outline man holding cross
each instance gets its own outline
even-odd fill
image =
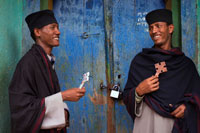
[[[11,132],[14,133],[66,133],[66,129],[69,125],[69,113],[67,105],[63,101],[70,101],[74,102],[79,101],[81,97],[85,96],[86,91],[85,87],[81,88],[83,89],[75,88],[68,89],[61,91],[58,78],[54,66],[55,57],[52,53],[53,48],[59,46],[59,38],[60,34],[59,25],[56,19],[52,10],[42,10],[29,14],[25,19],[29,28],[31,36],[35,42],[32,47],[21,59],[18,63],[9,87],[9,98],[11,118]]]
[[[178,48],[172,48],[172,34],[174,30],[174,26],[172,22],[172,11],[165,9],[160,9],[149,12],[146,16],[146,20],[149,26],[149,33],[155,45],[151,48],[145,48],[138,54],[134,58],[131,63],[128,78],[124,91],[123,99],[128,111],[132,118],[134,123],[133,133],[175,133],[179,132],[200,133],[200,78],[195,66],[191,59],[185,56],[183,52]]]

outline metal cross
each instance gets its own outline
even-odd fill
[[[158,77],[160,73],[167,72],[167,69],[165,61],[157,63],[155,65],[156,70],[156,74]]]

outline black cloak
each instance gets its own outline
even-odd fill
[[[169,51],[161,50],[153,48],[146,48],[140,53],[132,60],[129,72],[128,79],[124,91],[123,99],[127,109],[133,120],[135,119],[135,89],[139,84],[140,82],[153,75],[155,75],[156,71],[154,64],[161,62],[165,60],[168,71],[159,75],[159,88],[157,91],[144,95],[144,101],[149,107],[162,116],[176,119],[173,128],[173,133],[181,132],[186,133],[186,132],[193,133],[200,133],[200,78],[195,66],[191,59],[185,56],[178,48],[174,48]],[[185,104],[186,108],[184,118],[174,118],[170,113],[176,109],[180,104]]]
[[[11,83],[9,87],[9,98],[11,114],[11,121],[12,133],[46,132],[51,132],[48,130],[40,130],[41,125],[45,114],[45,97],[49,96],[56,93],[60,91],[58,80],[55,70],[53,70],[50,62],[45,52],[40,45],[34,44],[31,49],[27,52],[19,62],[14,73]],[[54,129],[50,130],[56,130]]]

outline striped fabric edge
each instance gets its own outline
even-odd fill
[[[46,109],[45,106],[45,99],[44,97],[41,101],[41,108],[42,108],[40,112],[39,111],[39,116],[35,124],[34,125],[32,130],[31,133],[37,133],[40,129],[42,122],[44,118]]]

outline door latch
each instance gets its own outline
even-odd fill
[[[123,93],[120,87],[120,84],[117,84],[113,86],[110,90],[111,90],[110,97],[114,98],[119,100],[122,99],[122,95]],[[100,89],[108,89],[108,87],[104,85],[102,84],[104,83],[100,83]]]
[[[100,33],[88,34],[87,32],[83,32],[83,34],[81,36],[82,39],[86,39],[91,36],[96,36],[100,35]]]
[[[118,99],[120,94],[120,86],[118,85],[114,85],[112,89],[111,90],[110,97],[112,97]]]

